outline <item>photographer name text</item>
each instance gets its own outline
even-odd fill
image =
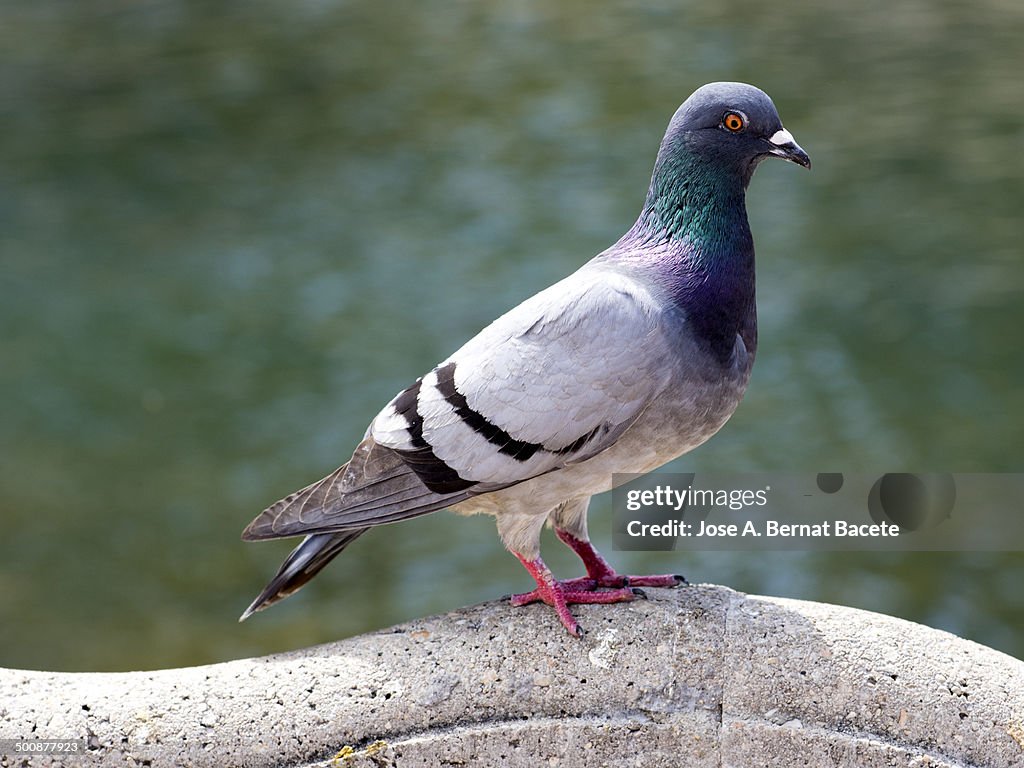
[[[866,537],[897,537],[900,533],[899,526],[886,522],[875,524],[857,524],[842,520],[834,520],[811,524],[788,524],[772,520],[756,521],[747,521],[743,524],[716,524],[703,520],[694,522],[672,519],[663,523],[653,524],[632,520],[626,525],[626,533],[632,537],[654,537],[735,538],[752,537],[785,538]]]

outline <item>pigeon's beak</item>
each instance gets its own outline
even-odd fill
[[[769,153],[773,155],[795,163],[809,169],[811,165],[811,161],[808,155],[795,141],[792,135],[786,129],[780,129],[769,138],[768,142],[771,146]]]

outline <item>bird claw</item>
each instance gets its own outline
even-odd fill
[[[683,577],[675,574],[667,575],[629,576],[617,573],[596,553],[591,544],[559,531],[559,536],[571,546],[583,559],[587,569],[587,576],[558,581],[539,557],[529,560],[518,554],[514,553],[538,584],[531,592],[510,595],[509,599],[512,606],[517,607],[541,601],[554,608],[562,624],[571,635],[578,638],[583,637],[583,631],[568,608],[573,604],[606,604],[631,601],[637,599],[650,599],[642,587],[673,587],[686,582]]]
[[[626,585],[631,586],[646,587],[671,588],[688,583],[684,577],[678,574],[665,574],[661,575],[633,575],[624,577]]]

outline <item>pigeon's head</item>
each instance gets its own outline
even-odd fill
[[[767,94],[752,85],[732,82],[717,82],[705,85],[697,90],[682,104],[673,117],[666,134],[663,151],[687,151],[714,165],[738,171],[746,184],[760,160],[770,156],[776,156],[808,168],[811,164],[810,158],[783,126],[775,106]]]

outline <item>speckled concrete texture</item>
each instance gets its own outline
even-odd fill
[[[539,605],[516,609],[495,601],[343,641],[284,654],[201,667],[150,672],[77,674],[0,670],[0,738],[86,738],[87,754],[72,759],[0,757],[0,766],[248,766],[372,768],[426,766],[696,767],[709,766],[1024,766],[1024,662],[939,631],[884,616],[835,606],[745,595],[721,587],[702,585],[674,590],[648,590],[651,600],[612,606],[573,606],[588,633],[581,641],[567,635],[550,609]]]

